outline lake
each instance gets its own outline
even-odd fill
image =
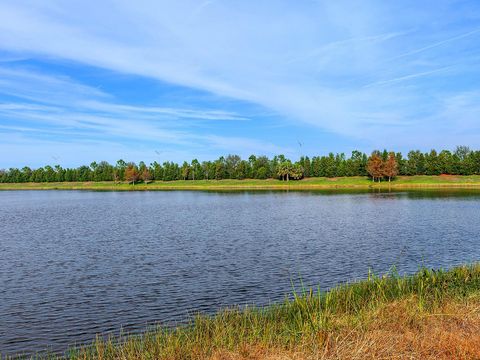
[[[251,304],[263,305],[281,300],[292,291],[292,284],[327,288],[336,284],[366,277],[370,269],[382,275],[394,266],[400,274],[415,272],[421,266],[443,268],[480,260],[480,192],[453,191],[449,192],[340,193],[330,192],[103,192],[69,191],[2,191],[0,195],[0,353],[4,355],[25,351],[29,354],[47,349],[62,352],[70,345],[89,342],[98,334],[117,334],[121,328],[128,332],[139,332],[156,323],[171,325],[183,322],[196,311],[211,313],[224,306]]]

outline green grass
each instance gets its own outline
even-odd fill
[[[392,328],[399,332],[405,327],[421,336],[421,326],[434,315],[443,315],[448,304],[476,305],[471,311],[457,315],[465,320],[473,315],[473,321],[480,319],[480,264],[457,267],[447,271],[421,269],[416,275],[403,277],[393,274],[381,277],[371,276],[363,281],[341,285],[326,292],[301,289],[283,302],[265,307],[233,308],[224,310],[213,316],[198,315],[187,325],[174,328],[157,328],[140,335],[124,336],[106,339],[98,338],[91,345],[69,350],[66,354],[67,359],[203,359],[207,358],[230,359],[256,358],[247,354],[254,352],[284,354],[300,353],[307,357],[326,353],[335,349],[337,356],[350,347],[358,348],[361,341],[372,328],[374,336],[378,336],[378,329]],[[237,357],[218,357],[218,354],[237,354]],[[457,350],[467,351],[465,345],[459,344]],[[383,340],[376,345],[382,346]],[[425,347],[423,339],[420,344]]]
[[[0,190],[25,190],[29,189],[46,190],[56,189],[73,190],[160,190],[302,190],[325,189],[383,189],[432,188],[480,188],[480,175],[470,176],[400,176],[390,183],[386,181],[379,183],[374,183],[366,177],[317,178],[308,178],[298,181],[291,181],[287,182],[273,179],[261,180],[250,179],[240,180],[189,180],[167,181],[155,181],[151,183],[131,185],[124,183],[116,184],[112,182],[70,182],[36,183],[16,183],[12,184],[4,183],[0,184]]]

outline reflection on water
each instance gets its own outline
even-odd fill
[[[445,267],[478,260],[480,253],[480,191],[462,190],[443,191],[367,192],[337,191],[293,192],[118,192],[35,191],[0,192],[1,211],[0,216],[0,286],[2,293],[0,304],[0,350],[4,353],[50,349],[60,352],[73,343],[89,341],[98,333],[116,332],[122,327],[128,331],[139,331],[156,322],[167,324],[183,321],[194,311],[212,312],[225,305],[253,303],[262,304],[280,300],[291,290],[290,282],[301,276],[304,284],[326,288],[342,281],[366,277],[369,269],[382,273],[394,265],[400,273],[413,272],[420,266]]]

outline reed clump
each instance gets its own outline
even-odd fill
[[[64,355],[70,359],[173,359],[310,359],[379,358],[455,358],[480,359],[480,264],[457,267],[447,271],[422,269],[412,276],[400,276],[394,272],[386,276],[377,276],[370,274],[366,280],[338,286],[326,292],[302,288],[280,303],[264,307],[231,308],[221,311],[214,316],[196,315],[188,325],[172,328],[156,328],[143,334],[104,339],[98,338],[90,345],[70,350]]]

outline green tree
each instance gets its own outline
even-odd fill
[[[27,166],[26,166],[22,168],[23,180],[24,182],[28,182],[32,181],[32,173],[33,173],[31,168]]]
[[[197,159],[193,159],[191,163],[192,180],[195,180],[195,176],[197,173],[197,177],[198,177],[200,170],[200,164],[198,160]]]
[[[188,163],[185,160],[181,168],[181,175],[183,180],[187,180],[189,176],[190,171],[190,167]]]
[[[127,166],[127,163],[123,160],[121,159],[117,161],[115,168],[118,181],[122,181],[125,180],[125,170]]]
[[[304,176],[306,177],[310,177],[311,175],[311,162],[309,157],[307,156],[305,156],[301,162],[301,166],[303,167],[304,171]]]
[[[304,176],[304,170],[303,166],[299,163],[295,163],[290,169],[290,178],[295,180],[299,180],[303,178]]]
[[[292,165],[290,161],[286,161],[280,162],[277,166],[277,176],[283,181],[289,181],[291,168]]]
[[[55,165],[55,181],[59,182],[63,182],[64,180],[64,172],[63,168],[59,165]]]
[[[263,167],[258,168],[256,172],[256,178],[259,179],[266,179],[267,177],[267,170],[266,168],[262,166]]]
[[[163,167],[156,161],[155,161],[151,164],[151,168],[153,172],[153,178],[156,180],[162,180],[163,178]]]
[[[220,157],[219,159],[215,161],[215,167],[214,169],[215,179],[220,180],[225,178],[225,161],[224,157]]]
[[[438,155],[436,151],[432,149],[429,153],[424,155],[425,163],[425,174],[428,175],[439,175],[441,172],[440,165],[439,167]]]
[[[240,156],[236,155],[233,155],[229,154],[225,159],[225,167],[226,177],[232,179],[236,179],[238,178],[238,174],[237,172],[238,166],[241,160]]]
[[[238,179],[244,179],[248,177],[249,171],[249,163],[246,161],[245,160],[241,160],[238,166],[237,173]]]
[[[414,151],[410,151],[408,154],[408,159],[406,165],[406,169],[407,175],[424,175],[425,173],[425,163],[424,154],[422,153],[418,150]]]
[[[55,171],[50,165],[46,165],[44,168],[45,173],[44,177],[45,177],[46,182],[55,182],[56,180],[56,175]]]
[[[444,150],[439,153],[438,158],[438,167],[441,175],[442,174],[453,174],[454,162],[453,156],[451,152],[447,150]]]
[[[314,156],[313,158],[312,156],[311,168],[311,172],[312,176],[317,177],[324,176],[320,173],[322,173],[321,168],[321,158],[318,156]]]
[[[336,170],[338,158],[337,159],[333,153],[329,153],[328,157],[321,157],[324,161],[324,167],[323,165],[324,175],[322,176],[331,177],[329,178],[334,177],[338,174]]]

